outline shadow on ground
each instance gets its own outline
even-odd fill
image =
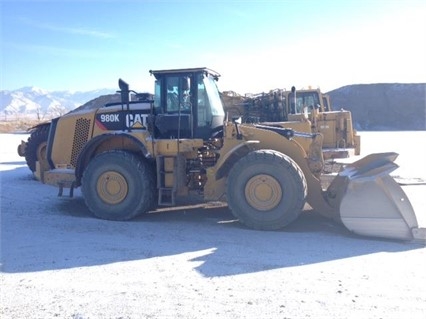
[[[54,270],[103,265],[112,263],[174,256],[187,253],[194,253],[198,257],[188,256],[188,262],[194,262],[194,268],[206,277],[224,276],[256,272],[273,269],[306,265],[383,252],[395,253],[424,247],[418,245],[399,242],[365,238],[353,235],[342,226],[311,212],[304,212],[300,218],[283,230],[270,232],[249,230],[237,222],[226,206],[212,205],[171,208],[147,214],[126,222],[115,222],[96,219],[90,214],[78,190],[73,198],[58,198],[54,187],[43,185],[31,178],[26,167],[13,170],[0,172],[2,180],[1,205],[1,255],[3,272],[14,273]]]

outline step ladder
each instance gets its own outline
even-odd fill
[[[161,155],[156,157],[157,175],[158,199],[158,205],[169,206],[175,205],[175,199],[177,187],[176,173],[177,169],[177,156],[163,156]]]

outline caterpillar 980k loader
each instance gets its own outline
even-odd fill
[[[204,200],[226,200],[231,211],[244,224],[253,229],[273,230],[283,228],[298,217],[306,202],[316,211],[345,225],[349,230],[362,235],[411,240],[425,237],[425,229],[419,228],[411,204],[401,188],[388,174],[398,166],[394,163],[397,153],[372,154],[348,166],[337,175],[326,189],[321,186],[324,163],[322,151],[322,134],[308,133],[273,125],[240,123],[237,119],[227,120],[216,84],[219,74],[207,68],[186,69],[149,71],[155,78],[155,94],[153,100],[129,101],[130,90],[126,82],[119,80],[122,102],[92,110],[73,112],[53,120],[50,127],[46,150],[47,165],[35,164],[41,182],[59,187],[61,195],[63,189],[81,187],[86,204],[96,217],[112,220],[127,220],[154,209],[158,205],[175,205],[177,199],[195,193],[202,194]],[[302,146],[295,138],[307,140],[308,148]]]

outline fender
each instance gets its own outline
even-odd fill
[[[148,151],[143,143],[135,137],[131,135],[124,132],[116,133],[104,134],[97,136],[89,141],[83,148],[78,157],[75,172],[76,178],[76,182],[77,186],[80,185],[81,178],[84,170],[87,165],[92,158],[96,155],[96,151],[99,145],[108,140],[115,138],[120,137],[131,140],[138,148],[141,152],[145,158],[152,158],[151,154]]]
[[[248,140],[237,145],[232,148],[222,156],[221,156],[219,161],[216,166],[217,166],[216,174],[215,175],[215,179],[217,180],[227,175],[230,169],[237,160],[251,151],[255,149],[253,145],[261,142],[257,140]]]
[[[44,126],[48,126],[51,125],[51,121],[47,121],[49,122],[43,122],[35,125],[29,128],[28,130],[30,133],[36,129],[40,128]]]

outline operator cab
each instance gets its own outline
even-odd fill
[[[317,91],[297,91],[297,93],[292,88],[292,92],[288,96],[290,104],[290,109],[289,114],[301,114],[306,112],[310,113],[313,108],[320,109],[323,111],[319,95]],[[295,97],[296,94],[296,99]]]
[[[225,115],[216,82],[220,75],[214,71],[206,68],[193,68],[189,69],[183,69],[150,71],[150,73],[156,77],[153,110],[149,120],[154,138],[196,138],[207,140],[223,126]]]

